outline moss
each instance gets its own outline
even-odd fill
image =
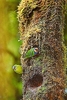
[[[65,45],[63,43],[62,45],[64,56],[63,60],[65,65],[63,66],[65,66],[64,69],[66,67],[67,57],[66,56],[67,52],[66,48],[67,49]]]
[[[42,70],[42,75],[46,70],[46,68],[43,67]]]
[[[58,98],[63,94],[64,93],[60,93],[61,90],[63,92],[64,85],[63,87],[64,81],[64,77],[63,72],[64,62],[65,56],[64,58],[64,53],[63,38],[62,40],[63,35],[63,31],[62,29],[63,25],[63,21],[61,20],[63,17],[61,4],[63,3],[62,0],[54,0],[56,1],[51,0],[49,3],[49,0],[44,1],[38,0],[40,1],[36,0],[31,1],[29,0],[24,0],[23,4],[20,4],[23,6],[18,7],[21,9],[19,10],[20,16],[19,14],[20,19],[20,23],[21,29],[23,32],[23,35],[21,32],[21,36],[24,41],[22,48],[22,60],[24,55],[26,51],[32,47],[35,47],[36,44],[39,49],[39,53],[41,53],[37,56],[27,60],[28,61],[23,62],[21,59],[21,63],[25,64],[24,65],[25,71],[23,74],[24,80],[25,81],[24,86],[27,83],[27,88],[23,91],[26,91],[26,94],[24,94],[24,100],[29,100],[27,99],[36,100],[43,100],[43,96],[46,99],[53,100],[56,99],[55,96]],[[31,80],[34,75],[40,73],[43,77],[43,83],[40,85],[42,86],[38,85],[40,87],[33,89],[33,85],[32,84],[32,89],[30,89],[30,84],[28,84],[33,82],[31,81],[27,81],[27,80]],[[24,24],[24,29],[23,31],[22,29],[23,28],[22,23]],[[57,91],[57,86],[59,89],[58,93]],[[30,21],[27,25],[28,19]],[[49,96],[46,96],[45,92],[47,92],[47,95]],[[30,16],[31,12],[32,14],[32,16]],[[36,81],[35,79],[37,78],[34,78],[35,82]],[[59,83],[58,80],[58,79],[60,79]],[[50,94],[49,91],[52,91]],[[39,7],[38,8],[38,9],[35,8]],[[28,63],[29,61],[29,65]],[[30,82],[28,83],[26,82]],[[39,94],[40,92],[40,96]],[[27,97],[28,95],[28,99]],[[53,97],[53,99],[51,98]],[[34,85],[34,82],[33,83]],[[53,86],[55,87],[52,87]],[[42,94],[44,95],[41,95]],[[51,96],[52,94],[52,97]],[[58,100],[60,99],[57,99]]]
[[[22,16],[23,23],[25,20],[29,20],[27,19],[31,16],[29,16],[37,6],[37,1],[33,2],[32,0],[28,0],[26,3],[26,1],[24,2],[22,1],[20,6],[18,8],[18,19]]]
[[[22,10],[22,16],[23,14],[24,18],[28,18],[30,14],[33,10],[34,9],[38,6],[36,5],[37,4],[27,3],[26,7]]]
[[[41,92],[42,94],[43,90],[45,95],[47,88],[46,90],[46,86],[42,87],[41,88],[38,92],[40,93]]]

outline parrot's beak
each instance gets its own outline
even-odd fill
[[[15,65],[12,67],[14,71],[16,69]]]

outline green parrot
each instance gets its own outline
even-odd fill
[[[25,60],[26,59],[30,58],[38,54],[39,51],[37,47],[33,48],[32,48],[26,52],[25,56]]]
[[[16,65],[16,63],[13,67],[13,69],[16,73],[21,74],[22,74],[23,70],[22,71],[22,66],[20,65]]]

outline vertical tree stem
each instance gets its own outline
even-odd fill
[[[65,1],[63,0],[22,0],[18,8],[19,29],[20,31],[22,41],[23,39],[23,44],[21,48],[21,61],[23,68],[24,71],[22,76],[23,82],[24,80],[23,100],[64,100],[64,96],[63,98],[65,84],[64,83],[64,74],[65,58],[64,41],[64,11]],[[33,47],[38,47],[39,51],[39,55],[36,56],[32,58],[24,60],[25,53],[31,48],[31,42]]]

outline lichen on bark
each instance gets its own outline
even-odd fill
[[[24,84],[23,96],[23,100],[63,100],[64,98],[64,89],[65,85],[64,81],[64,75],[65,57],[65,53],[64,46],[65,48],[64,41],[64,37],[63,39],[64,33],[64,11],[65,1],[63,0],[22,0],[18,8],[18,13],[19,27],[21,40],[23,40],[23,44],[21,47],[21,63],[23,67],[24,72],[23,73],[22,77]],[[24,60],[25,53],[32,47],[36,47],[39,49],[39,53],[38,55],[28,59]]]

